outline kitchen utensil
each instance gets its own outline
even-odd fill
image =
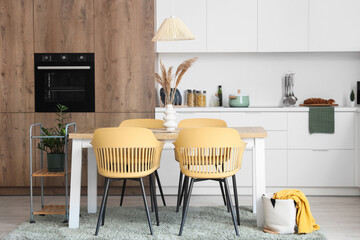
[[[298,98],[294,95],[293,91],[294,85],[294,75],[295,75],[293,72],[291,75],[290,73],[290,77],[291,89],[291,95],[297,102]]]
[[[285,84],[285,95],[283,99],[283,104],[286,106],[291,106],[295,105],[297,100],[291,95],[291,90],[292,92],[290,80],[291,76],[288,74],[286,74],[284,78]]]
[[[238,90],[238,94],[230,95],[229,96],[229,106],[232,107],[248,107],[250,102],[249,100],[249,96],[247,94],[243,93],[241,95],[240,90]]]

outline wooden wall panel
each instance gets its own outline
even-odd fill
[[[33,0],[0,0],[0,7],[0,80],[0,112],[34,112],[34,87],[33,32]]]
[[[39,53],[46,52],[56,53],[57,52],[94,52],[94,0],[34,0],[34,20],[35,52]]]
[[[151,40],[154,33],[154,0],[95,0],[95,51],[96,67],[95,71],[96,87],[96,112],[149,112],[154,111],[155,105],[155,85],[153,77],[155,60],[154,44]]]
[[[0,163],[0,186],[29,186],[29,128],[32,123],[34,123],[34,113],[0,113]]]
[[[68,123],[72,122],[76,122],[77,131],[83,131],[87,129],[94,129],[94,113],[69,113],[69,118],[65,121]],[[36,113],[35,116],[36,122],[42,122],[43,126],[47,128],[56,126],[56,113]],[[86,149],[83,150],[82,167],[82,185],[86,186],[87,180],[87,153]],[[45,178],[45,186],[65,186],[65,178],[61,177],[56,178]],[[36,169],[40,169],[40,150],[36,150]],[[71,167],[71,139],[69,142],[68,154],[69,152],[68,159],[68,166]],[[47,167],[47,162],[46,153],[44,153],[44,167]],[[36,178],[36,185],[40,187],[40,178]],[[73,128],[71,126],[71,132],[73,132]]]

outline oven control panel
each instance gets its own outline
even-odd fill
[[[52,64],[50,63],[61,64],[74,64],[90,62],[94,62],[94,54],[92,53],[36,53],[35,56],[35,63],[39,63],[37,64],[43,63],[47,63]]]

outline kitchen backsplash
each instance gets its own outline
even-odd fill
[[[250,107],[267,106],[282,106],[282,99],[284,94],[282,76],[290,71],[296,73],[294,79],[294,92],[298,99],[297,105],[310,97],[333,98],[341,106],[349,106],[349,97],[351,90],[356,88],[356,82],[360,80],[360,53],[350,52],[352,53],[212,53],[208,54],[204,53],[162,53],[158,55],[166,66],[176,66],[184,60],[196,56],[200,58],[198,60],[185,75],[179,86],[180,91],[184,100],[186,100],[185,91],[188,89],[207,90],[207,106],[211,106],[212,97],[217,91],[217,86],[222,84],[224,106],[228,106],[228,95],[235,93],[238,88],[250,95]]]

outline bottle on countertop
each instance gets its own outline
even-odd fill
[[[218,94],[219,102],[219,106],[223,106],[222,95],[222,87],[220,84],[218,87]]]

